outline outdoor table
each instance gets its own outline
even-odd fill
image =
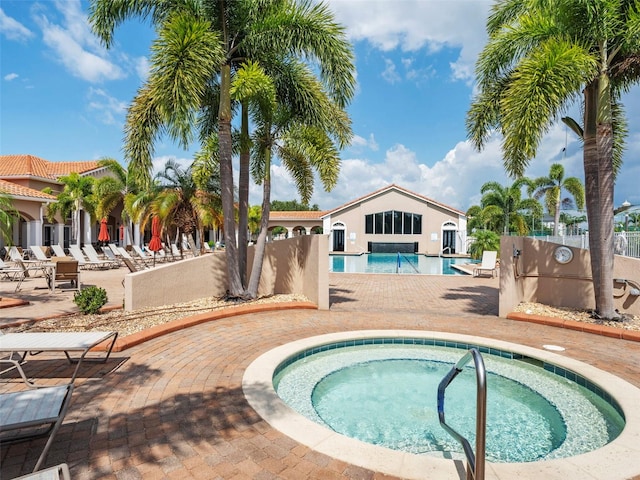
[[[24,363],[28,354],[35,355],[42,352],[64,352],[69,362],[77,364],[71,379],[71,384],[75,381],[82,361],[88,361],[105,363],[109,357],[117,338],[118,332],[95,331],[93,332],[40,332],[12,333],[0,335],[0,354],[9,354],[9,359],[14,361],[14,353],[17,357],[16,367],[20,370],[21,376],[25,377],[20,365]],[[110,340],[105,356],[94,358],[85,357],[93,347]],[[80,353],[79,357],[71,358],[70,352]],[[3,373],[15,367],[1,371]]]

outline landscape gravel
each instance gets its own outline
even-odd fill
[[[554,307],[538,303],[522,302],[513,310],[518,312],[568,320],[571,320],[614,327],[629,330],[640,331],[640,316],[636,315],[624,314],[622,321],[608,321],[595,318],[590,310],[581,310],[562,307]]]

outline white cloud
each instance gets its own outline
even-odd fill
[[[351,144],[351,150],[360,151],[364,149],[368,149],[373,151],[377,151],[379,147],[374,137],[374,133],[371,133],[368,139],[355,134]]]
[[[4,76],[4,80],[9,81],[11,81],[19,77],[19,75],[15,73],[10,73]]]
[[[148,58],[143,56],[144,57],[138,57],[135,61],[135,69],[138,76],[142,81],[142,82],[146,82],[149,75],[150,67]]]
[[[460,53],[456,61],[451,63],[452,78],[468,80],[473,77],[473,66],[478,53],[486,42],[485,23],[492,2],[488,0],[408,0],[397,2],[368,2],[356,1],[330,0],[330,4],[339,22],[344,25],[352,41],[366,41],[382,51],[389,51],[397,49],[407,52],[422,50],[433,53],[446,48],[459,49]]]
[[[394,84],[400,81],[401,79],[400,75],[397,72],[396,67],[393,61],[389,59],[385,59],[385,68],[381,75],[389,83]]]
[[[506,186],[514,181],[506,176],[503,165],[500,136],[493,136],[486,144],[482,152],[477,152],[469,141],[461,141],[440,160],[430,165],[415,152],[400,144],[388,149],[382,162],[376,163],[362,157],[343,159],[339,180],[333,191],[329,193],[322,191],[321,184],[316,180],[316,190],[310,203],[317,203],[321,209],[331,209],[393,183],[465,212],[471,205],[479,203],[481,185],[489,181],[496,181]],[[533,178],[548,174],[551,163],[560,162],[565,166],[565,176],[577,176],[583,181],[582,166],[582,152],[577,141],[566,135],[563,123],[553,127],[543,140],[537,156],[526,171],[526,175]],[[287,173],[275,165],[272,169],[272,198],[282,200],[298,198],[294,185]],[[565,145],[565,137],[568,143],[567,155],[561,151]]]
[[[86,15],[82,10],[80,0],[57,0],[54,4],[64,17],[63,25],[53,24],[41,8],[34,18],[42,30],[44,43],[52,50],[58,61],[62,63],[72,75],[94,83],[122,78],[125,76],[122,70],[108,59],[106,50],[101,47],[89,28]]]
[[[25,41],[35,36],[31,31],[19,22],[12,18],[6,15],[2,8],[0,8],[0,31],[8,40],[21,41]]]
[[[127,103],[119,100],[111,96],[102,89],[90,88],[87,95],[88,101],[88,108],[97,112],[99,120],[103,123],[109,125],[118,125],[122,123],[127,107]]]

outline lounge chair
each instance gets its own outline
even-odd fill
[[[66,463],[63,463],[56,466],[41,470],[37,472],[17,477],[13,480],[71,480],[69,469]]]
[[[79,264],[81,268],[88,269],[102,268],[102,269],[110,267],[110,262],[105,263],[101,261],[94,262],[86,258],[82,251],[79,247],[74,245],[69,247],[69,251],[72,256]]]
[[[120,266],[124,265],[123,264],[122,259],[117,256],[116,255],[116,254],[110,246],[103,246],[102,250],[107,259],[118,264]]]
[[[138,258],[146,265],[153,262],[153,256],[148,254],[141,249],[138,245],[133,245],[132,247]]]
[[[40,246],[33,245],[29,247],[29,248],[38,261],[46,262],[50,261],[49,257],[47,257],[44,251]]]
[[[117,247],[117,249],[120,255],[124,262],[124,259],[128,260],[135,264],[137,266],[139,266],[139,264],[134,257],[130,255],[128,251],[125,248],[121,247]],[[146,267],[147,266],[145,262],[141,262],[144,267]]]
[[[490,273],[493,278],[496,273],[496,265],[497,251],[483,251],[482,260],[480,265],[474,267],[473,272],[473,276],[476,277],[481,275],[485,273]]]
[[[0,443],[4,445],[40,437],[47,436],[47,441],[38,459],[33,472],[37,471],[45,459],[57,432],[64,419],[69,406],[73,389],[73,383],[57,386],[37,386],[27,381],[29,390],[0,394]],[[3,363],[18,363],[11,360],[0,360]]]
[[[66,253],[65,253],[63,248],[59,245],[51,245],[51,249],[53,250],[55,256],[58,257],[67,257]]]
[[[9,280],[14,280],[18,277],[23,275],[24,269],[21,267],[14,264],[10,265],[6,263],[0,258],[0,277],[3,277]]]
[[[42,352],[63,352],[69,362],[77,364],[70,383],[74,382],[83,361],[106,362],[110,355],[118,335],[117,331],[89,331],[87,332],[31,332],[11,333],[0,335],[0,354],[8,354],[10,361],[14,364],[12,368],[17,368],[23,378],[27,381],[21,366],[26,360],[27,354],[36,355]],[[107,349],[106,354],[98,357],[86,357],[92,348],[106,342]],[[70,352],[81,353],[77,358],[71,358]]]
[[[103,260],[98,258],[97,253],[93,247],[90,248],[86,245],[83,249],[84,254],[89,258],[90,264],[98,268],[118,268],[120,264],[116,261],[109,260]]]

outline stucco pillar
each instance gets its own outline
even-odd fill
[[[64,246],[64,224],[58,223],[57,222],[54,231],[55,229],[55,240],[54,238],[55,243],[59,245]]]
[[[134,231],[133,235],[134,235],[133,241],[132,243],[136,245],[140,245],[140,228],[138,224],[134,224]]]
[[[91,223],[91,219],[89,213],[85,212],[83,212],[84,218],[84,240],[83,240],[85,244],[91,244],[92,242],[92,230],[93,226]]]
[[[293,228],[287,227],[287,238],[293,238]]]

